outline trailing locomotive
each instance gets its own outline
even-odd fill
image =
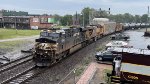
[[[40,36],[37,40],[36,38],[35,51],[33,59],[35,62],[37,66],[48,66],[57,62],[58,61],[59,61],[70,54],[80,49],[81,48],[86,46],[92,42],[95,41],[103,36],[116,32],[121,31],[122,29],[121,23],[120,25],[115,23],[116,22],[109,22],[108,19],[104,18],[97,18],[93,19],[93,24],[84,28],[78,28],[74,27],[70,28],[63,28],[61,29],[55,28],[43,31],[40,34]]]

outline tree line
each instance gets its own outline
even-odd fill
[[[121,23],[148,23],[149,21],[148,15],[147,14],[139,15],[133,15],[128,13],[122,14],[115,14],[117,15],[110,14],[110,11],[108,10],[101,10],[101,8],[97,10],[93,8],[91,8],[87,7],[83,9],[80,14],[69,15],[69,14],[63,16],[57,15],[58,14],[53,15],[56,21],[59,21],[60,25],[66,26],[66,25],[70,26],[71,25],[89,25],[93,18],[108,18],[111,20],[109,21],[113,21]]]

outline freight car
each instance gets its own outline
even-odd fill
[[[112,78],[113,80],[111,81],[114,81],[119,82],[115,80],[114,79],[118,78],[121,84],[127,84],[125,83],[130,84],[150,84],[150,65],[149,61],[150,55],[150,50],[145,49],[141,49],[127,48],[115,48],[112,52],[116,54],[118,54],[122,55],[122,59],[120,63],[121,63],[121,68],[119,72],[120,74],[119,73],[118,77],[114,76]],[[114,72],[113,75],[115,75]]]
[[[92,21],[95,23],[91,25],[84,28],[74,28],[76,27],[68,28],[56,29],[56,28],[43,31],[40,34],[40,38],[36,39],[35,50],[33,59],[35,62],[37,66],[48,66],[55,63],[59,61],[70,54],[80,49],[81,48],[86,46],[92,42],[93,42],[102,37],[103,36],[113,33],[116,31],[116,23],[114,22],[103,21],[107,19],[101,18],[101,19],[95,20],[95,19]],[[97,21],[99,23],[97,23],[93,21]],[[121,27],[120,29],[122,29]]]

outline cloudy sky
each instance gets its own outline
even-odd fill
[[[22,11],[26,11],[30,13],[31,14],[35,13],[40,14],[46,13],[51,14],[58,14],[62,15],[69,14],[73,14],[77,11],[79,14],[81,11],[84,7],[88,7],[98,9],[100,8],[104,10],[108,10],[108,8],[111,8],[111,13],[114,14],[130,13],[135,15],[136,14],[142,15],[143,14],[147,13],[147,6],[150,5],[150,0],[1,0],[0,5],[0,9],[16,10],[17,11],[21,10]]]

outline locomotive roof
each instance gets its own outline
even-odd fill
[[[116,48],[110,49],[114,52],[119,52],[117,53],[121,52],[119,53],[123,52],[130,53],[139,54],[150,55],[150,50],[146,49],[142,49],[130,48],[120,48],[114,47]]]

